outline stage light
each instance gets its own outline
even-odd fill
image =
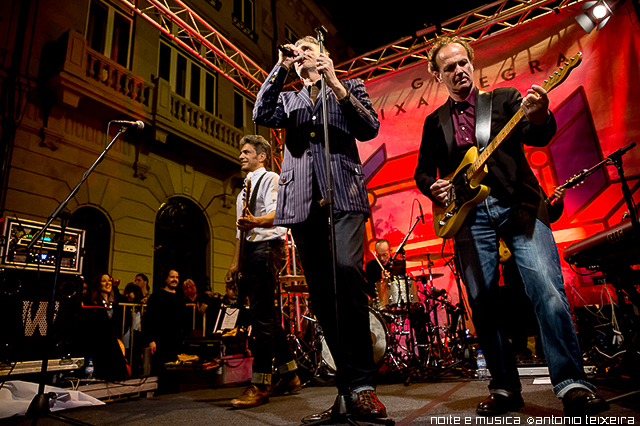
[[[599,0],[595,1],[586,1],[580,8],[587,11],[575,17],[576,20],[585,31],[589,34],[595,29],[599,30],[607,23],[613,13],[612,10],[604,0]],[[618,0],[615,4],[620,3]]]

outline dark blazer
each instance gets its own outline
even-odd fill
[[[284,157],[280,176],[277,205],[274,225],[290,225],[304,222],[308,217],[313,199],[312,181],[314,173],[322,196],[326,193],[327,182],[323,130],[322,103],[320,94],[315,106],[311,102],[307,88],[298,91],[282,92],[287,75],[287,70],[277,64],[261,87],[253,111],[253,119],[256,124],[272,128],[284,128],[286,132]],[[327,110],[332,171],[334,186],[334,207],[336,211],[361,212],[369,216],[369,206],[362,166],[355,140],[366,141],[377,136],[379,127],[377,116],[362,81],[357,78],[341,82],[350,94],[346,102],[339,104],[332,90],[327,87]]]
[[[551,141],[556,131],[556,121],[552,114],[547,122],[541,125],[531,124],[525,116],[514,131],[491,156],[487,163],[489,167],[489,174],[483,179],[482,184],[489,186],[492,190],[491,194],[500,198],[509,197],[515,202],[535,211],[538,218],[549,226],[549,221],[543,193],[536,178],[527,161],[523,145],[536,146],[545,146]],[[418,188],[425,195],[434,201],[430,189],[431,185],[440,177],[444,177],[454,172],[463,158],[465,152],[457,148],[454,136],[449,100],[445,104],[427,117],[425,121],[417,166],[414,177]],[[492,93],[491,142],[520,108],[522,99],[517,88],[496,88]]]

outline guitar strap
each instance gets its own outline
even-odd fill
[[[255,215],[255,211],[257,200],[257,196],[260,185],[261,182],[267,173],[265,172],[258,180],[256,184],[252,186],[252,192],[250,200],[249,205],[247,206],[251,214]]]
[[[481,152],[488,146],[491,130],[492,95],[492,92],[479,92],[477,99],[477,104],[475,109],[476,119],[475,133],[479,152]]]
[[[492,97],[493,93],[494,92],[480,92],[477,99],[475,113],[476,111],[476,136],[478,151],[482,152],[488,145],[491,132]],[[505,189],[512,194],[514,190],[502,172],[498,167],[490,167],[491,171],[498,181],[501,182]]]

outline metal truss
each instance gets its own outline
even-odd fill
[[[438,37],[445,35],[463,37],[470,42],[475,42],[487,37],[532,21],[550,13],[557,13],[562,9],[584,0],[500,0],[477,8],[471,11],[448,20],[439,25],[434,25],[419,31],[413,35],[405,37],[395,42],[336,66],[341,79],[352,78],[357,76],[365,81],[369,81],[387,74],[392,73],[411,65],[427,60],[427,51],[434,44]]]
[[[122,4],[143,18],[168,37],[202,61],[221,76],[228,79],[240,90],[252,99],[255,99],[262,83],[266,78],[268,74],[238,48],[223,36],[204,19],[197,14],[181,0],[138,0],[135,5],[127,0],[120,0]]]

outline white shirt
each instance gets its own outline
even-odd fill
[[[259,185],[256,201],[255,210],[252,214],[257,217],[267,215],[276,209],[279,175],[273,172],[267,172],[265,168],[261,167],[252,173],[250,177],[251,183],[251,194],[261,176],[265,175]],[[282,227],[275,227],[267,228],[257,227],[246,232],[246,241],[259,242],[285,238],[286,228]],[[236,218],[240,217],[244,203],[244,199],[245,189],[243,189],[237,197],[236,208]],[[237,229],[237,239],[240,239],[240,231]],[[251,199],[247,199],[247,205],[248,207]]]

